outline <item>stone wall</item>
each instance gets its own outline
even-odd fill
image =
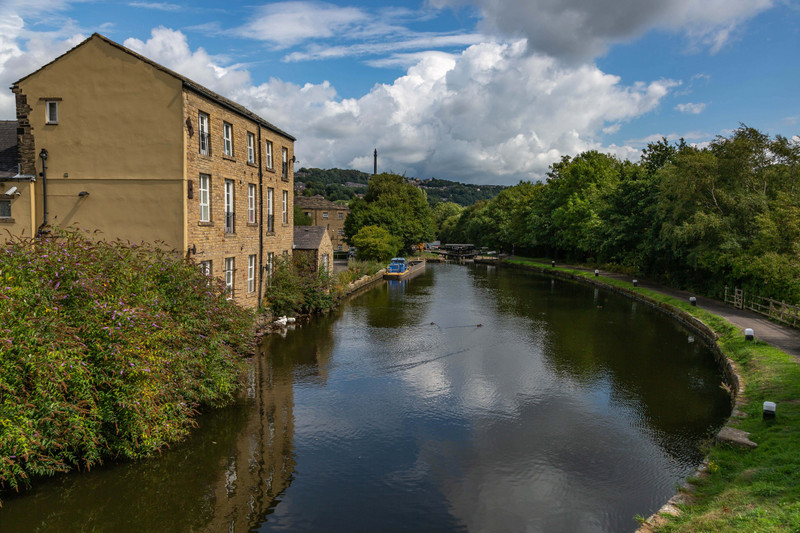
[[[189,90],[184,90],[184,127],[186,143],[187,241],[189,249],[196,245],[196,252],[190,256],[197,262],[211,261],[212,275],[224,279],[225,258],[233,257],[235,262],[234,285],[234,298],[242,305],[250,307],[257,305],[259,298],[259,275],[264,274],[260,288],[262,296],[266,286],[266,268],[268,252],[276,257],[291,253],[293,237],[293,176],[291,160],[294,154],[292,140],[201,95]],[[210,222],[200,222],[200,197],[199,174],[210,175]],[[226,232],[225,209],[225,180],[232,180],[234,193],[234,233]],[[198,118],[200,111],[208,115],[210,148],[208,155],[201,154]],[[223,122],[232,125],[233,139],[233,155],[228,157],[223,151]],[[248,262],[251,255],[256,255],[255,291],[250,291],[248,285]],[[255,222],[249,222],[248,212],[249,186],[255,186],[256,198]],[[290,162],[287,181],[281,178],[281,148],[287,148]],[[268,232],[268,191],[271,187],[273,191],[274,232]],[[265,158],[265,141],[273,142],[273,169],[267,169]],[[254,162],[248,162],[247,133],[252,133],[255,141]],[[286,218],[283,217],[283,197],[286,192]],[[260,235],[263,240],[263,257],[260,253]]]

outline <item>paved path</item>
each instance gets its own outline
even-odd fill
[[[698,306],[724,318],[741,329],[744,335],[744,328],[752,328],[757,339],[776,347],[791,355],[800,363],[800,330],[778,324],[769,320],[765,316],[746,310],[737,309],[720,301],[696,295],[690,292],[674,289],[648,280],[638,279],[638,286],[680,299],[688,300],[692,296],[696,296]],[[600,276],[631,282],[633,278],[627,275],[610,272],[601,271]],[[556,264],[560,267],[591,272],[593,269],[578,266]]]

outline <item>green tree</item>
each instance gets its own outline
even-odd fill
[[[300,209],[295,208],[293,217],[295,226],[311,226],[313,223],[313,221],[310,216],[309,216]]]
[[[345,221],[344,231],[349,244],[354,245],[353,237],[365,226],[379,226],[400,239],[403,249],[408,249],[415,244],[432,240],[434,235],[434,226],[429,205],[423,191],[406,182],[402,176],[390,174],[379,174],[370,180],[364,199],[354,198],[350,203],[350,213]]]
[[[378,226],[371,225],[362,227],[358,232],[351,240],[352,244],[357,247],[357,259],[364,260],[385,261],[397,255],[402,245],[401,240],[397,237],[392,235],[385,229]]]

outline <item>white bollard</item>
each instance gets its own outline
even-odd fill
[[[632,280],[633,287],[638,287],[638,280],[634,279],[635,280]]]
[[[696,306],[697,299],[695,299],[697,298],[693,296],[689,298],[690,305],[692,306]]]
[[[766,420],[771,419],[775,419],[776,415],[776,406],[775,402],[765,401],[763,404],[763,419]]]
[[[745,328],[745,340],[749,341],[753,341],[754,339],[754,333],[753,329],[749,328]]]
[[[595,275],[595,277],[598,277],[599,275],[599,271],[600,273],[599,269],[595,269],[594,273]]]

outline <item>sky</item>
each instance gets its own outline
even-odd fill
[[[0,0],[0,84],[4,89],[97,32],[241,104],[296,137],[297,167],[373,169],[373,148],[378,150],[380,170],[421,178],[444,178],[468,183],[509,185],[544,178],[551,164],[592,149],[636,161],[646,144],[665,137],[702,146],[744,124],[773,136],[797,137],[800,131],[800,0],[442,0],[229,2],[192,1]],[[14,94],[0,90],[0,120],[15,120]]]

